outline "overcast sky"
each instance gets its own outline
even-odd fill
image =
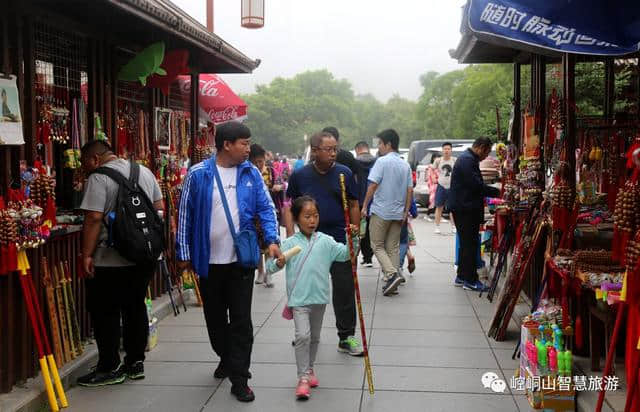
[[[265,0],[265,27],[257,30],[244,29],[240,25],[241,0],[214,0],[214,32],[252,59],[259,58],[262,62],[253,74],[225,75],[224,79],[239,93],[253,93],[255,85],[269,83],[275,76],[290,77],[303,71],[326,68],[338,78],[348,78],[357,94],[371,93],[384,102],[395,93],[415,101],[422,94],[418,76],[428,71],[446,72],[462,67],[448,55],[448,50],[456,47],[460,37],[459,30],[463,0]],[[206,0],[171,0],[202,23],[206,25]]]

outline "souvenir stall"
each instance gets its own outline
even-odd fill
[[[167,253],[152,281],[150,297],[154,299],[178,280],[172,268],[174,246],[171,234],[175,232],[175,204],[197,134],[192,124],[198,120],[198,95],[180,88],[177,75],[186,75],[198,83],[199,72],[251,72],[258,64],[248,58],[175,7],[168,11],[148,6],[156,0],[129,2],[95,1],[90,5],[64,1],[54,4],[42,0],[10,1],[0,16],[0,88],[2,92],[2,111],[0,117],[0,305],[0,393],[9,392],[15,384],[22,383],[41,372],[51,410],[67,405],[58,371],[62,365],[79,357],[91,332],[80,262],[82,214],[77,208],[80,204],[84,179],[80,161],[80,147],[92,139],[108,140],[118,155],[147,165],[158,177],[166,199]]]
[[[604,11],[585,20],[577,10],[562,9],[560,4],[527,5],[498,1],[468,1],[464,12],[461,43],[451,56],[463,63],[489,63],[514,62],[514,100],[508,140],[497,147],[503,170],[501,186],[504,202],[496,207],[493,224],[495,259],[488,298],[496,301],[496,310],[488,334],[496,340],[504,340],[509,323],[513,318],[521,324],[521,337],[513,357],[520,355],[519,378],[548,377],[553,384],[525,390],[533,409],[575,410],[575,381],[563,377],[573,375],[576,355],[591,356],[591,369],[582,372],[603,371],[596,410],[601,410],[611,376],[625,377],[628,387],[626,411],[636,410],[640,401],[638,386],[638,360],[640,353],[638,274],[638,201],[636,156],[640,154],[640,119],[638,115],[639,86],[638,38],[633,38],[625,28],[636,23],[633,12],[626,17],[608,14],[597,0],[588,3]],[[601,82],[604,108],[601,115],[588,116],[578,109],[576,85],[576,63],[602,62],[604,72]],[[631,63],[633,80],[623,92],[635,103],[621,111],[615,107],[621,85],[616,84],[615,67],[621,54]],[[560,63],[561,86],[545,87],[552,82],[546,74],[547,65]],[[531,75],[527,101],[522,101],[521,68],[528,64]],[[542,15],[556,16],[549,24],[550,32],[534,30]],[[528,315],[513,314],[520,298],[529,304]],[[575,28],[569,36],[560,36],[560,26]],[[625,361],[624,370],[614,368],[616,355]],[[606,355],[604,370],[600,369],[600,357]],[[611,39],[616,41],[577,41],[587,39]],[[638,4],[627,3],[631,9],[637,10]],[[603,27],[613,28],[604,33]]]

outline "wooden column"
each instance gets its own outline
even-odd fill
[[[605,85],[604,112],[604,116],[608,123],[614,118],[615,114],[614,103],[615,105],[615,80],[614,59],[610,57],[605,59]]]
[[[575,170],[576,164],[575,160],[576,138],[576,124],[575,101],[575,55],[564,53],[562,59],[564,77],[563,90],[566,119],[566,132],[565,130],[568,163],[571,171],[569,178],[570,185],[575,188]]]
[[[191,111],[191,139],[190,144],[191,148],[190,153],[191,157],[193,157],[193,151],[195,147],[195,142],[198,135],[199,125],[198,127],[199,121],[199,73],[191,73],[191,87],[190,91]]]
[[[514,63],[513,70],[513,104],[514,114],[512,132],[512,141],[516,146],[520,146],[521,124],[521,63]]]

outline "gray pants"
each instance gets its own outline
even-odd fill
[[[292,307],[295,327],[295,351],[298,379],[307,375],[309,370],[313,368],[314,363],[317,353],[324,313],[326,308],[326,304],[316,304],[314,305]]]
[[[384,220],[375,214],[370,217],[369,227],[371,246],[377,259],[380,263],[385,280],[393,274],[398,272],[399,262],[399,253],[400,237],[402,226],[402,221],[392,221]]]

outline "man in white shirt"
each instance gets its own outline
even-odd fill
[[[446,141],[442,146],[442,157],[436,159],[434,165],[438,173],[438,182],[436,190],[435,201],[436,210],[435,213],[435,222],[436,226],[434,231],[437,235],[441,233],[440,225],[442,218],[443,210],[448,198],[449,191],[451,184],[451,175],[456,158],[452,156],[452,144]],[[452,215],[450,215],[451,223],[451,232],[455,234],[455,228]]]
[[[236,233],[243,231],[255,231],[255,218],[259,219],[270,256],[281,257],[275,211],[270,196],[259,171],[248,161],[251,132],[245,125],[237,122],[228,122],[217,128],[215,140],[218,155],[193,166],[186,177],[181,195],[176,250],[179,269],[193,268],[200,278],[204,314],[211,345],[221,360],[213,376],[218,379],[230,378],[232,384],[231,391],[239,401],[250,402],[256,398],[247,381],[251,376],[249,370],[253,339],[253,330],[251,318],[251,307],[255,268],[247,268],[238,262],[234,241],[221,197],[222,192],[227,201],[232,224]],[[216,168],[220,177],[222,187],[218,186],[215,177]]]

